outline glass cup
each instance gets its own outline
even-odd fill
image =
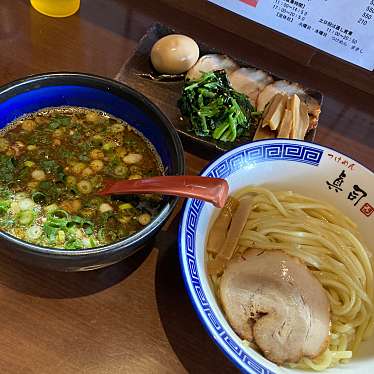
[[[32,6],[36,10],[45,15],[53,17],[66,17],[71,15],[78,11],[80,4],[80,0],[30,0]]]

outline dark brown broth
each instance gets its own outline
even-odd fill
[[[0,138],[0,228],[22,239],[36,244],[60,248],[75,249],[99,246],[113,242],[133,234],[148,224],[160,209],[161,199],[154,195],[129,195],[115,201],[109,197],[100,197],[95,194],[102,186],[103,179],[131,179],[161,175],[163,171],[160,160],[153,146],[136,130],[124,122],[105,113],[89,109],[72,107],[46,109],[15,121],[2,131]]]

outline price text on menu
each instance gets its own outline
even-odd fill
[[[315,47],[335,56],[345,60],[369,70],[374,70],[374,0],[209,0],[209,1],[236,13]]]

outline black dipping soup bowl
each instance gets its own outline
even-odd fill
[[[15,119],[26,114],[50,107],[73,106],[91,108],[101,110],[125,121],[138,130],[153,144],[161,158],[166,175],[183,175],[185,170],[183,147],[175,129],[159,109],[141,94],[121,83],[102,77],[77,73],[49,73],[29,77],[10,83],[0,88],[0,128],[4,128]],[[32,244],[19,239],[1,230],[0,235],[2,242],[1,251],[20,261],[37,266],[60,271],[80,271],[96,269],[116,263],[129,256],[151,242],[153,237],[157,234],[170,215],[176,204],[178,198],[172,197],[164,198],[164,205],[157,217],[146,227],[132,236],[105,246],[95,248],[78,250],[68,250],[44,247]]]

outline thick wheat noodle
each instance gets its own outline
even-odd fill
[[[273,192],[263,187],[247,187],[234,196],[239,199],[249,195],[253,196],[249,218],[240,236],[236,253],[242,253],[246,248],[253,247],[264,250],[272,250],[279,249],[290,255],[298,258],[305,263],[327,291],[331,307],[331,338],[329,346],[320,356],[314,359],[302,358],[297,364],[290,364],[291,367],[313,369],[318,371],[347,362],[364,338],[368,338],[374,329],[373,280],[373,270],[368,250],[360,240],[356,225],[347,217],[331,205],[317,200],[287,191]],[[219,289],[220,277],[212,277],[215,289]]]
[[[287,232],[283,230],[279,230],[271,228],[266,229],[268,230],[261,230],[260,233],[264,235],[271,233],[277,233],[281,234],[288,235],[298,238],[309,238],[316,241],[326,245],[326,247],[330,249],[339,257],[340,254],[338,253],[336,244],[335,245],[330,241],[324,238],[321,233],[317,234],[311,234],[303,232],[293,232],[291,231]],[[345,259],[345,264],[348,268],[347,270],[352,271],[350,272],[355,273],[359,262],[355,257],[350,255],[346,247],[344,247],[339,249],[339,251],[344,251]],[[370,276],[370,280],[372,283],[372,272]],[[366,271],[370,270],[366,266]],[[369,290],[372,291],[372,285]],[[366,265],[364,261],[364,266]],[[360,254],[361,256],[361,251]]]
[[[369,338],[373,333],[374,329],[374,315],[372,315],[369,322],[366,330],[364,334],[364,338],[365,340]]]
[[[331,289],[329,295],[328,293],[331,302],[337,305],[338,305],[342,302],[339,301],[339,295],[335,290]]]
[[[339,217],[330,212],[331,211],[335,213],[338,211],[331,206],[327,206],[323,208],[325,209],[320,209],[316,211],[315,209],[307,208],[307,212],[302,211],[307,215],[312,216],[317,215],[317,218],[324,220],[330,221],[334,221],[344,228],[351,229],[355,229],[356,225],[346,216]],[[260,199],[257,201],[256,199],[256,204],[262,203],[267,205],[269,208],[269,202],[264,199]],[[272,209],[280,214],[278,207],[273,205]],[[308,199],[312,203],[322,203],[312,199]],[[285,207],[287,203],[286,201],[283,205]],[[257,204],[256,208],[260,207]],[[254,214],[256,213],[254,208]],[[299,197],[300,199],[300,194]]]
[[[266,195],[269,199],[272,204],[276,207],[283,216],[287,217],[288,215],[287,211],[285,209],[275,196],[271,191],[264,188],[254,187],[249,187],[246,192],[246,189],[244,189],[238,194],[237,198],[240,199],[244,196],[250,191],[252,193],[262,193]]]
[[[368,274],[368,269],[364,269],[365,263],[363,266],[363,263],[359,259],[354,256],[347,258],[352,261],[350,263],[350,267],[355,269],[359,274],[357,276],[361,283],[363,287],[367,288],[366,285],[370,285],[372,281],[373,280],[367,279],[366,274]],[[339,246],[339,250],[344,250],[345,247],[343,242],[339,236],[331,233],[331,235]],[[354,247],[351,247],[351,252],[353,251],[354,253]],[[371,292],[369,288],[368,293],[370,293]]]

